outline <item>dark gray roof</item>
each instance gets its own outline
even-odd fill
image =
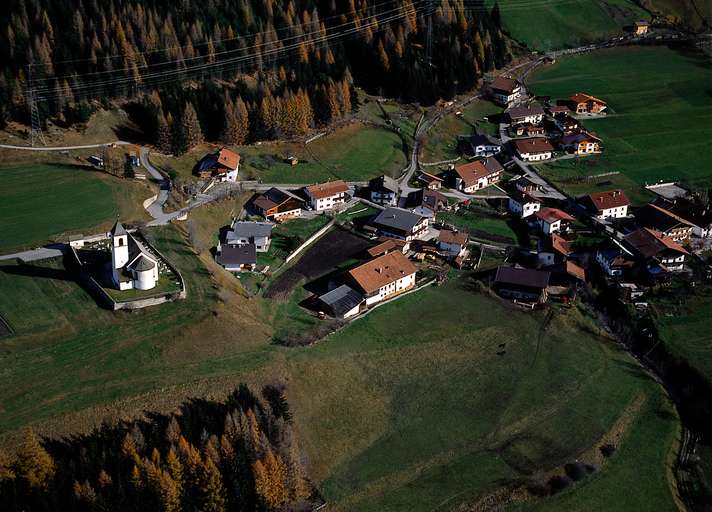
[[[146,257],[146,256],[142,254],[129,266],[137,271],[147,271],[152,269],[155,267],[155,263]]]
[[[409,232],[422,220],[422,216],[403,209],[393,207],[389,207],[380,212],[371,223],[371,224],[399,230]]]
[[[263,222],[250,222],[244,221],[242,222],[236,222],[233,226],[232,230],[228,231],[226,235],[226,240],[229,240],[239,238],[251,238],[270,237],[274,224]]]
[[[217,166],[218,160],[218,154],[207,154],[198,162],[197,167],[198,171],[205,171],[213,169]]]
[[[485,134],[476,134],[462,137],[460,139],[469,143],[474,147],[479,146],[487,145],[492,146],[500,146],[501,144],[497,139],[489,135]]]
[[[122,224],[117,220],[111,231],[111,236],[118,236],[127,235],[128,233]]]
[[[399,191],[399,187],[398,183],[395,179],[385,175],[383,175],[372,179],[369,182],[369,188],[372,190],[384,190],[390,192],[396,193]]]
[[[551,273],[544,271],[529,269],[500,266],[497,270],[495,281],[497,283],[513,285],[534,288],[543,289],[548,286]]]
[[[341,316],[356,307],[364,301],[363,295],[347,285],[341,285],[335,289],[319,297],[320,301],[329,307],[335,315]]]
[[[216,257],[216,261],[223,266],[227,265],[256,264],[256,247],[253,243],[241,246],[223,246],[221,249],[221,253]]]
[[[511,108],[507,113],[509,117],[513,119],[522,118],[533,115],[544,115],[544,110],[539,104],[535,104],[530,106],[519,106]]]

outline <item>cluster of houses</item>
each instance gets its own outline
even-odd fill
[[[608,109],[606,102],[589,94],[578,92],[554,105],[548,98],[542,98],[542,104],[524,98],[522,84],[513,78],[499,77],[489,84],[489,94],[494,102],[506,108],[505,116],[509,126],[509,134],[512,138],[512,149],[516,156],[526,162],[538,162],[552,159],[556,150],[569,154],[580,156],[600,153],[603,149],[601,139],[595,134],[584,129],[577,118],[606,115]],[[497,141],[482,135],[466,138],[460,145],[460,151],[465,157],[486,156],[498,153],[501,149],[496,149]]]
[[[514,268],[501,267],[494,277],[494,288],[504,297],[525,302],[544,302],[551,296],[552,290],[558,295],[567,290],[571,292],[578,284],[589,280],[591,271],[618,288],[625,298],[638,298],[647,287],[667,283],[675,275],[687,272],[686,264],[692,254],[691,246],[695,241],[700,242],[712,235],[712,210],[701,201],[689,194],[673,198],[658,196],[653,202],[634,208],[623,190],[611,190],[588,194],[571,201],[556,202],[537,196],[537,186],[525,177],[517,177],[503,187],[509,191],[507,206],[511,214],[522,219],[537,238],[536,248],[520,248]],[[602,234],[591,238],[591,234]]]
[[[340,210],[350,197],[350,186],[343,181],[338,180],[309,186],[293,191],[273,187],[256,195],[248,204],[248,209],[254,214],[263,218],[264,222],[246,221],[234,221],[222,237],[216,249],[216,261],[226,269],[233,272],[254,271],[257,266],[257,254],[269,251],[272,231],[275,224],[301,217],[308,212],[319,213]]]

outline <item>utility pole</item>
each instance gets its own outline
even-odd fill
[[[432,66],[432,35],[433,29],[432,18],[434,10],[432,0],[428,0],[427,5],[427,9],[426,14],[428,18],[427,21],[426,44],[426,64],[429,70]]]
[[[31,146],[35,147],[37,142],[41,142],[42,145],[46,146],[46,142],[43,134],[40,115],[37,105],[38,98],[35,95],[32,78],[32,64],[28,64],[28,71],[27,75],[28,85],[26,95],[26,101],[28,104],[30,115],[30,136]]]

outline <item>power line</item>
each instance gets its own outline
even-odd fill
[[[97,82],[84,84],[72,88],[73,93],[88,93],[93,90],[104,89],[113,86],[136,84],[140,86],[150,80],[167,78],[171,80],[197,71],[204,72],[212,69],[225,71],[227,65],[236,65],[235,68],[254,60],[273,57],[269,60],[277,60],[280,55],[298,49],[306,41],[301,41],[281,47],[271,49],[258,53],[234,57],[217,62],[200,64],[190,67],[151,73],[139,76],[138,80],[132,77],[119,77]],[[348,37],[368,28],[377,27],[378,31],[386,28],[378,26],[410,15],[418,9],[407,7],[405,12],[389,16],[384,19],[380,19],[376,17],[359,26],[355,27],[333,34],[320,35],[306,42],[312,45]],[[51,88],[43,88],[41,92],[51,92]],[[50,96],[42,99],[53,99],[63,96]],[[153,82],[152,85],[166,81]]]
[[[201,43],[194,43],[190,45],[183,45],[146,50],[142,52],[138,52],[134,55],[146,55],[168,51],[186,49],[192,46],[193,48],[205,46],[211,43],[215,45],[238,40],[242,38],[251,37],[270,33],[273,31],[263,31],[244,34],[232,37],[206,41]],[[303,27],[307,25],[347,16],[350,13],[342,13],[313,20],[309,23],[302,23],[297,25],[281,27],[272,29],[276,32],[291,30],[299,26]],[[60,61],[53,61],[53,65],[83,62],[90,62],[94,59],[88,58],[77,58],[75,59],[67,59]],[[368,9],[372,10],[384,5],[395,3],[395,0],[387,0],[382,2],[369,5]],[[125,54],[113,54],[115,55],[102,56],[102,59],[114,59],[123,58]],[[31,64],[36,66],[40,64]]]

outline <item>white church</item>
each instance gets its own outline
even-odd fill
[[[112,276],[114,284],[119,290],[135,289],[140,290],[148,290],[155,287],[159,277],[158,262],[134,237],[129,234],[121,223],[117,221],[110,233],[112,249]]]

